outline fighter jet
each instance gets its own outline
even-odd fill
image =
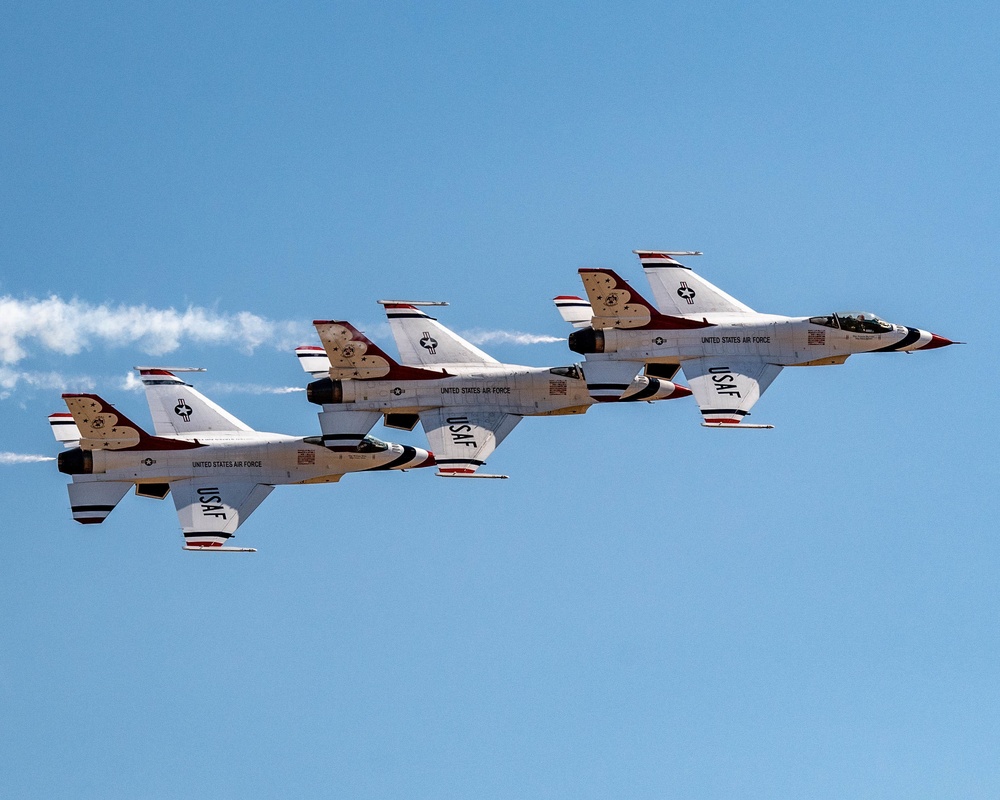
[[[434,465],[433,455],[424,449],[382,442],[365,436],[351,452],[340,452],[324,447],[320,436],[300,437],[255,431],[173,374],[182,370],[138,366],[152,415],[154,435],[150,434],[96,394],[63,394],[69,412],[48,416],[55,438],[69,448],[58,456],[58,471],[73,477],[68,487],[73,519],[84,524],[102,523],[132,486],[138,496],[162,499],[171,493],[180,521],[186,550],[251,552],[255,549],[223,546],[276,485],[337,482],[348,472],[404,469]]]
[[[682,368],[707,427],[769,428],[774,426],[742,424],[745,416],[784,367],[842,364],[853,354],[871,352],[906,352],[938,348],[957,343],[921,329],[889,323],[869,312],[843,312],[804,317],[791,317],[759,313],[730,296],[675,259],[701,252],[637,251],[657,303],[657,309],[611,269],[579,269],[589,301],[566,295],[553,300],[565,320],[580,328],[569,336],[569,347],[584,356],[589,391],[595,399],[616,398],[642,364],[646,375],[670,379]]]
[[[442,477],[506,478],[476,472],[524,416],[546,416],[584,413],[595,402],[588,393],[584,371],[577,365],[542,368],[501,363],[422,311],[418,306],[445,304],[379,300],[384,307],[401,356],[400,364],[347,321],[318,320],[314,322],[323,347],[299,347],[296,352],[304,369],[318,379],[307,386],[308,399],[324,408],[319,415],[325,445],[349,449],[355,447],[382,416],[388,427],[411,430],[421,421]],[[689,390],[670,381],[640,375],[624,385],[615,400],[630,401],[670,399],[690,395]]]

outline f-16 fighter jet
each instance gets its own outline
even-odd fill
[[[431,452],[365,437],[353,452],[337,452],[323,446],[320,436],[303,438],[255,431],[193,388],[168,369],[138,368],[150,407],[155,435],[151,435],[102,398],[93,394],[63,394],[69,413],[54,413],[48,418],[56,439],[69,448],[58,456],[58,470],[73,477],[68,487],[73,520],[86,524],[102,523],[133,485],[136,495],[160,499],[172,494],[188,550],[253,552],[253,549],[222,546],[277,485],[337,482],[348,472],[415,468],[435,464]]]
[[[633,251],[639,256],[659,308],[655,308],[611,269],[579,269],[590,303],[573,296],[554,299],[564,319],[583,329],[569,335],[569,348],[587,357],[584,366],[592,396],[602,399],[616,396],[631,380],[632,371],[646,364],[645,374],[672,378],[680,367],[683,371],[708,427],[773,427],[740,423],[783,367],[841,364],[852,354],[870,352],[904,352],[944,347],[955,342],[920,329],[889,323],[868,312],[845,312],[807,317],[791,317],[759,313],[716,287],[674,258],[699,252]]]
[[[502,364],[417,308],[428,303],[382,301],[402,360],[398,363],[347,321],[314,321],[324,348],[300,347],[296,351],[304,370],[321,379],[308,385],[308,399],[324,408],[319,415],[325,444],[332,447],[354,448],[382,416],[389,427],[412,430],[418,421],[422,423],[442,477],[507,477],[476,472],[523,417],[584,413],[595,401],[589,396],[584,372],[578,365],[546,368]],[[615,399],[620,401],[659,400],[690,395],[690,391],[669,381],[641,376],[627,382]]]

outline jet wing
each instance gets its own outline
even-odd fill
[[[237,529],[270,493],[274,486],[243,481],[220,480],[216,477],[207,476],[203,478],[189,479],[171,482],[170,487],[184,536],[186,549],[219,548],[232,537]]]
[[[671,252],[636,251],[651,287],[657,305],[661,313],[671,315],[696,315],[712,313],[747,313],[753,310],[712,284],[675,259]]]
[[[690,388],[701,411],[705,424],[711,426],[738,426],[783,367],[758,358],[747,357],[727,358],[722,355],[681,361],[681,365]]]
[[[441,368],[467,366],[498,365],[498,361],[414,306],[409,304],[384,302],[385,312],[400,354],[401,363],[408,366],[437,367]]]
[[[469,408],[448,407],[421,412],[419,415],[437,464],[439,475],[453,477],[471,477],[495,449],[514,428],[523,417],[498,411],[487,411],[473,407]]]

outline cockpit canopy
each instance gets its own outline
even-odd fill
[[[873,334],[885,333],[893,331],[893,325],[884,321],[874,314],[867,312],[844,312],[826,316],[819,316],[810,318],[809,323],[856,333]]]
[[[385,451],[389,449],[389,445],[373,436],[369,435],[363,438],[361,442],[357,445],[357,451],[361,453],[373,453]],[[318,436],[310,436],[303,439],[304,442],[316,446],[325,446],[322,437]]]
[[[579,380],[583,378],[582,372],[579,364],[565,367],[555,367],[550,369],[549,372],[554,375],[575,379]]]
[[[382,452],[389,449],[389,445],[373,436],[367,434],[357,447],[358,452],[363,453],[369,453]]]

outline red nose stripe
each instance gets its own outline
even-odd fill
[[[687,387],[679,384],[675,384],[675,388],[670,397],[671,399],[689,396],[693,394],[691,390]]]
[[[951,345],[956,343],[948,339],[932,333],[932,337],[930,342],[916,349],[921,350],[934,349]]]

